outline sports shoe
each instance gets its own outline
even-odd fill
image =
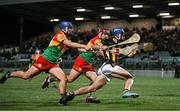
[[[48,76],[47,76],[45,80],[43,82],[41,86],[43,88],[41,89],[48,88],[50,83],[50,78],[52,77]]]
[[[86,99],[86,103],[100,103],[101,101],[97,99],[95,98],[97,97],[87,96]]]
[[[67,102],[66,98],[67,92],[60,98],[59,102],[60,104],[67,105],[68,100]]]
[[[130,93],[132,92],[128,91],[124,93],[123,92],[122,98],[135,98],[139,97],[139,94],[135,93]]]
[[[65,93],[59,101],[60,104],[67,105],[68,100],[69,101],[72,101],[73,100],[75,96],[74,93]]]
[[[73,92],[69,92],[68,94],[67,92],[66,100],[68,101],[72,101],[73,100],[75,96]]]
[[[10,75],[10,71],[8,71],[1,77],[0,82],[0,84],[2,84],[8,79]]]

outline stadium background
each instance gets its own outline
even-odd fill
[[[123,82],[119,83],[119,81],[113,80],[112,85],[110,85],[97,92],[97,96],[103,99],[102,94],[107,95],[101,105],[92,105],[91,108],[87,108],[87,110],[96,110],[99,106],[99,110],[108,110],[107,104],[114,110],[127,109],[131,110],[146,109],[151,110],[160,109],[158,110],[173,109],[180,110],[179,101],[179,81],[178,77],[179,73],[180,55],[180,9],[179,5],[171,6],[167,3],[180,2],[177,0],[127,0],[126,1],[120,0],[90,0],[92,1],[84,0],[25,0],[27,1],[19,0],[0,0],[0,22],[1,26],[0,51],[0,75],[7,70],[22,69],[26,69],[31,61],[31,55],[38,51],[43,51],[47,46],[52,36],[58,29],[57,24],[63,20],[68,20],[72,22],[75,30],[72,40],[81,43],[85,43],[96,34],[99,27],[107,28],[122,27],[125,29],[127,35],[135,31],[141,35],[141,42],[147,42],[149,41],[153,43],[155,47],[154,51],[135,56],[135,57],[126,59],[122,61],[122,66],[128,69],[136,77],[135,79],[134,90],[138,90],[143,97],[138,100],[125,100],[118,98],[121,100],[113,100],[112,98],[116,99],[120,92],[118,88]],[[85,110],[87,104],[83,104],[83,103],[82,98],[78,98],[70,107],[66,109],[62,108],[62,106],[59,108],[52,99],[58,96],[53,94],[51,98],[44,97],[51,93],[56,94],[56,92],[51,88],[45,91],[40,90],[39,86],[45,75],[42,75],[34,79],[30,84],[23,81],[14,80],[5,86],[0,86],[0,110],[13,110],[17,109],[28,110],[43,110],[43,103],[46,105],[47,109],[51,110],[51,105],[54,110],[60,109],[67,110],[71,109],[78,110]],[[62,69],[68,74],[73,62],[73,60],[78,54],[76,50],[71,50],[63,56]],[[82,85],[89,81],[82,77],[79,81],[69,85],[69,89],[77,88],[78,84]],[[116,94],[111,97],[108,93],[115,89],[118,89]],[[143,7],[137,8],[133,8],[132,5],[143,5]],[[33,96],[29,98],[25,92],[31,92]],[[54,104],[46,104],[49,98]],[[129,17],[133,14],[138,14],[138,17]],[[78,12],[77,9],[85,9],[85,11]],[[36,101],[40,103],[38,105],[31,103]],[[74,20],[81,17],[85,20]],[[23,92],[22,97],[17,91]],[[114,7],[108,10],[104,7]],[[38,89],[37,92],[32,92],[33,89]],[[75,104],[76,101],[81,102],[81,104]],[[107,18],[103,20],[102,16],[106,16]],[[40,92],[45,96],[40,97]],[[166,13],[166,15],[160,15],[160,13]],[[12,83],[20,85],[16,86],[12,85]],[[169,101],[173,104],[164,103]],[[80,109],[75,109],[76,105]],[[147,104],[154,105],[151,107]],[[7,85],[10,89],[6,89]],[[165,100],[162,104],[161,100]],[[42,98],[40,100],[36,98]]]

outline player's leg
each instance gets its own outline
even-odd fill
[[[92,92],[94,92],[102,87],[106,84],[107,80],[105,76],[103,75],[101,75],[97,77],[95,81],[94,81],[92,85],[88,86],[85,86],[78,89],[74,91],[74,95],[76,96],[77,95],[81,95],[86,94]]]
[[[66,76],[60,67],[53,67],[55,68],[51,68],[49,71],[49,73],[53,75],[55,77],[60,81],[59,84],[59,91],[60,95],[64,95],[66,91],[67,80]]]
[[[94,71],[87,71],[85,74],[86,77],[93,82],[96,80],[97,76],[96,72]]]
[[[112,66],[109,64],[104,63],[98,70],[97,75],[98,75],[94,82],[89,86],[85,86],[78,89],[73,92],[70,93],[66,96],[68,97],[61,98],[65,104],[69,101],[71,101],[76,95],[80,95],[90,93],[100,88],[104,85],[106,84],[106,82],[110,79],[106,77],[103,72],[107,72],[106,70],[112,70]],[[108,71],[108,72],[112,72],[113,71]]]
[[[25,80],[30,78],[36,75],[40,72],[39,69],[35,68],[37,67],[31,66],[26,72],[22,71],[15,71],[9,72],[9,71],[2,76],[0,80],[0,82],[1,84],[5,82],[8,78],[20,78],[25,79]]]
[[[67,78],[68,78],[68,82],[71,83],[75,80],[82,74],[85,69],[83,68],[85,67],[87,63],[79,56],[74,60],[74,63],[69,75]]]
[[[90,86],[92,83],[93,85],[93,83],[97,77],[97,75],[95,71],[87,71],[85,74],[88,79],[91,80]],[[94,94],[95,93],[90,93],[86,98],[86,102],[89,103],[100,103],[100,100],[95,97]]]
[[[60,99],[64,101],[61,101],[65,104],[67,104],[67,102],[72,100],[75,96],[86,94],[92,92],[94,92],[102,87],[106,84],[107,80],[105,76],[103,75],[101,75],[97,77],[95,81],[94,81],[92,85],[88,86],[81,87],[73,92],[69,93],[68,93],[66,97],[63,97]]]
[[[134,78],[128,71],[119,66],[115,66],[113,69],[113,71],[111,75],[112,77],[124,80],[125,81],[124,86],[124,91],[122,96],[123,98],[132,97],[137,97],[140,95],[136,93],[131,93],[130,90],[133,84]]]
[[[114,69],[114,70],[111,75],[116,78],[118,78],[124,80],[125,80],[124,87],[125,90],[130,90],[133,84],[134,78],[128,71],[123,68],[119,66],[115,66]]]
[[[68,82],[70,83],[77,79],[80,75],[82,72],[83,62],[78,56],[75,60],[75,61],[71,70],[69,76],[67,76]],[[47,76],[43,83],[42,82],[42,86],[47,87],[50,83],[54,81],[56,79],[52,79],[55,77]]]
[[[75,80],[80,76],[81,72],[76,70],[72,68],[69,75],[67,76],[68,82],[69,83],[71,83]]]
[[[69,76],[66,78],[68,78],[68,82],[70,83],[77,79],[81,74],[83,72],[85,72],[85,76],[90,80],[91,80],[91,82],[90,86],[94,80],[95,82],[95,80],[97,76],[93,67],[93,66],[80,59],[78,56],[75,61],[72,69]],[[89,97],[91,101],[87,101],[90,103],[90,102],[93,103],[100,103],[100,100],[98,100],[94,97],[91,96],[91,92],[90,95],[85,99],[88,100],[89,100]]]
[[[80,76],[81,72],[79,72],[75,70],[72,68],[69,75],[67,77],[68,83],[71,83],[75,80]],[[50,83],[56,81],[56,80],[53,76],[47,75],[46,79],[43,81],[42,86],[43,90],[45,87],[48,87]]]
[[[74,69],[74,64],[73,67],[71,70],[70,74],[67,78],[67,82],[71,83],[72,82],[78,78],[80,76],[81,72]],[[68,101],[65,99],[67,99],[67,95],[68,97],[69,98],[68,94],[69,96],[69,94],[66,93],[64,96],[63,95],[59,101],[60,104],[66,105]],[[78,69],[80,69],[79,67]],[[68,99],[68,100],[69,100],[69,99]]]

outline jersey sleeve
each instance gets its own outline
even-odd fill
[[[99,39],[97,40],[96,40],[94,44],[97,45],[102,45],[101,40]]]
[[[61,43],[66,39],[67,39],[65,35],[61,34],[58,34],[57,37],[57,41]]]

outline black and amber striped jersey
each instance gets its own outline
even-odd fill
[[[104,51],[104,55],[106,60],[110,60],[112,64],[113,63],[118,63],[120,58],[119,54],[119,50],[118,52],[119,48],[113,48],[110,50]]]
[[[119,53],[119,49],[125,47],[123,46],[116,46],[118,47],[114,47],[108,50],[104,51],[103,51],[105,58],[105,60],[111,63],[116,63],[117,65],[120,61],[122,57],[123,56]],[[103,45],[104,43],[107,47],[108,46],[115,44],[118,44],[116,43],[111,39],[103,41]]]

